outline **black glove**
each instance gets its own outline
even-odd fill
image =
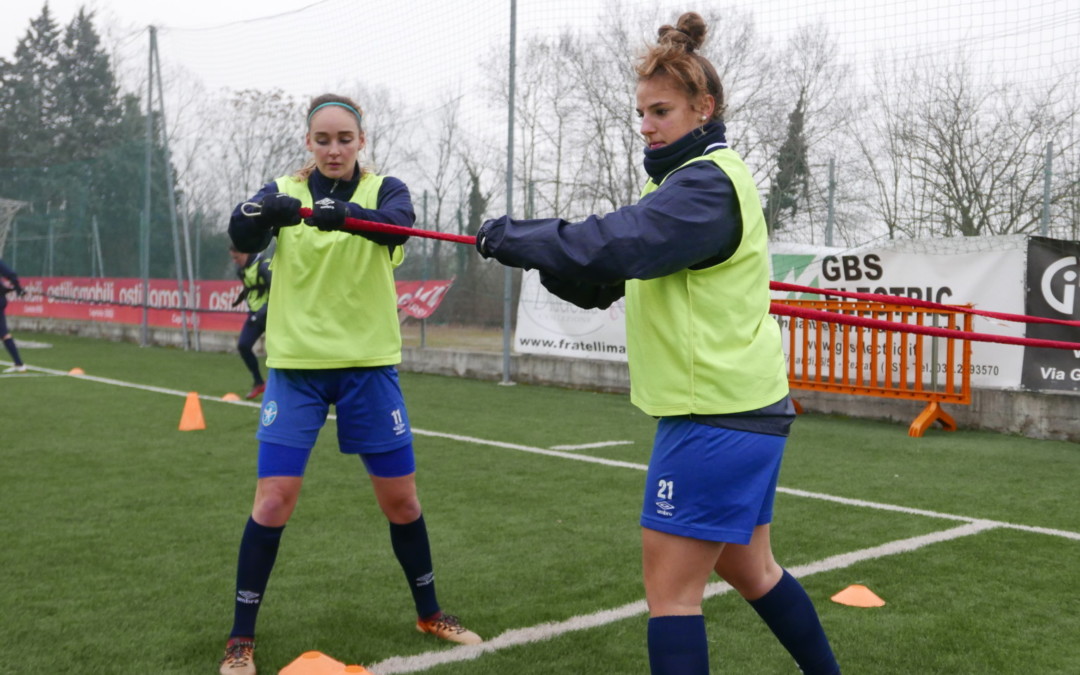
[[[495,221],[491,220],[486,220],[478,230],[476,236],[476,248],[479,254],[485,259],[491,258],[491,254],[488,248],[488,241],[492,226]]]
[[[299,213],[301,206],[301,201],[281,192],[264,196],[260,203],[261,207],[260,215],[256,216],[256,220],[266,228],[289,226],[299,224],[301,220]]]
[[[236,307],[243,303],[245,301],[248,294],[248,289],[244,288],[233,302],[231,306]]]
[[[593,284],[585,282],[563,280],[542,270],[539,273],[541,283],[550,293],[574,305],[584,309],[606,309],[619,299],[625,295],[624,282],[610,285]]]
[[[13,287],[15,292],[18,297],[23,297],[25,294],[25,290],[21,285],[17,284]]]
[[[348,215],[348,208],[345,202],[328,197],[319,200],[313,204],[312,216],[304,220],[308,225],[316,227],[322,231],[330,232],[344,229],[345,220]]]

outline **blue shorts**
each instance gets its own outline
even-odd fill
[[[770,523],[781,461],[786,441],[785,437],[713,427],[678,418],[660,418],[648,470],[640,525],[645,528],[695,539],[747,545],[756,526]]]
[[[298,448],[262,441],[259,445],[258,464],[258,478],[285,476],[303,477],[312,449]],[[377,453],[359,454],[369,475],[385,478],[393,478],[405,476],[414,473],[416,469],[415,458],[411,443],[395,450]]]
[[[313,448],[333,404],[336,410],[339,449],[342,453],[367,455],[390,452],[409,446],[411,455],[412,434],[396,370],[391,366],[382,367],[315,370],[270,369],[256,438],[265,444],[309,451]]]

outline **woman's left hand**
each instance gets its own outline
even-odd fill
[[[312,215],[305,219],[305,223],[322,231],[336,231],[344,229],[345,220],[348,215],[348,208],[345,202],[327,197],[314,202],[312,209]]]

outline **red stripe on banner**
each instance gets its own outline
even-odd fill
[[[144,289],[142,280],[134,278],[35,277],[20,277],[26,293],[22,297],[10,296],[6,312],[10,316],[38,317],[139,325],[143,320]],[[197,281],[192,292],[185,283],[185,291],[181,293],[175,280],[151,279],[148,285],[147,324],[156,327],[181,327],[186,312],[191,324],[191,313],[198,314],[198,327],[203,330],[238,332],[247,316],[246,304],[232,307],[243,286],[235,281]],[[438,308],[455,280],[397,281],[398,309],[415,318],[428,318]]]

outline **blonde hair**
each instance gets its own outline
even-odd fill
[[[328,93],[316,97],[312,99],[305,114],[306,123],[309,129],[311,118],[316,109],[328,105],[337,105],[348,109],[355,114],[359,131],[362,137],[364,131],[362,125],[363,109],[350,98],[342,95]],[[316,166],[315,159],[311,158],[292,175],[299,181],[305,181],[310,177]],[[363,176],[364,171],[361,166],[359,176]]]
[[[639,82],[660,76],[667,76],[686,93],[692,102],[698,102],[706,95],[712,96],[715,102],[711,120],[721,120],[726,109],[722,84],[716,70],[709,60],[697,52],[705,41],[707,29],[704,19],[695,12],[686,12],[680,16],[675,26],[665,24],[658,29],[658,43],[648,49],[635,68]]]

